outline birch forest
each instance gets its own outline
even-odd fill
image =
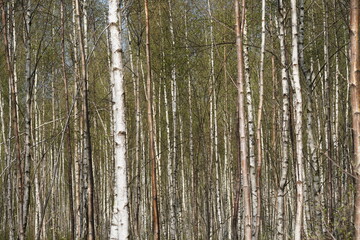
[[[0,0],[0,239],[18,240],[79,239],[221,240],[225,239],[266,240],[360,239],[360,0]]]

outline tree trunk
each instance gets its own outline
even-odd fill
[[[266,37],[266,28],[265,30],[266,24],[266,0],[262,0],[262,12],[261,23],[262,21],[261,28],[261,47],[260,66],[259,89],[259,105],[258,107],[256,136],[257,154],[257,165],[256,186],[257,190],[256,192],[257,196],[256,201],[257,199],[257,205],[256,214],[257,215],[253,214],[254,229],[253,230],[253,239],[258,239],[260,230],[261,212],[261,179],[262,157],[262,134],[261,136],[262,121],[264,90],[264,65]]]
[[[147,114],[149,133],[149,150],[151,165],[151,176],[152,200],[153,222],[153,232],[154,240],[159,240],[160,238],[159,213],[157,199],[157,191],[156,166],[156,162],[154,144],[153,120],[152,113],[152,88],[151,63],[150,40],[150,26],[149,17],[148,0],[144,0],[145,10],[146,32],[146,52],[147,74],[147,89],[146,93],[147,99]]]
[[[236,35],[237,57],[237,86],[238,96],[237,100],[238,108],[239,130],[240,146],[240,163],[242,171],[243,177],[243,183],[242,188],[244,196],[244,209],[245,219],[244,223],[245,235],[245,240],[250,240],[252,236],[251,215],[251,207],[250,203],[251,201],[249,183],[248,175],[247,154],[247,145],[245,123],[245,116],[244,85],[244,74],[243,69],[244,65],[243,54],[243,29],[245,21],[245,0],[242,0],[242,8],[241,19],[240,14],[239,4],[238,0],[235,0],[235,13],[236,25],[235,29]]]
[[[31,153],[31,119],[32,97],[32,87],[33,87],[31,67],[31,31],[30,27],[31,25],[31,2],[32,1],[28,0],[26,8],[25,23],[25,53],[26,57],[25,64],[25,76],[27,85],[26,96],[25,126],[25,147],[24,170],[24,190],[22,211],[23,213],[23,236],[26,237],[26,233],[28,217],[28,213],[30,201],[30,186],[31,188],[30,179],[30,175]]]
[[[279,184],[277,195],[277,225],[276,238],[280,240],[285,239],[286,235],[284,227],[284,211],[285,209],[284,204],[285,188],[287,184],[287,178],[289,155],[288,156],[289,146],[289,123],[290,117],[289,94],[289,81],[288,77],[286,57],[285,40],[285,30],[284,26],[285,22],[284,16],[285,17],[286,12],[283,5],[283,0],[279,0],[279,34],[280,48],[281,62],[282,96],[282,136],[282,140],[281,149],[282,155],[280,175]]]
[[[64,0],[61,0],[61,23],[62,21],[61,28],[61,47],[62,55],[61,53],[62,65],[62,70],[64,86],[65,100],[66,109],[67,115],[67,126],[65,126],[66,135],[65,144],[66,148],[64,154],[67,161],[67,178],[68,184],[69,204],[70,226],[71,235],[71,239],[75,240],[75,222],[73,202],[73,194],[72,171],[73,157],[72,150],[72,146],[71,131],[69,123],[70,118],[71,114],[69,98],[68,87],[68,82],[66,70],[65,47],[65,11]]]
[[[292,35],[292,62],[293,80],[295,93],[294,97],[295,121],[295,126],[296,152],[296,193],[296,206],[295,225],[295,229],[294,234],[295,240],[300,240],[302,235],[303,215],[303,198],[304,200],[303,184],[304,168],[303,159],[302,126],[302,95],[301,90],[299,68],[298,45],[298,35],[297,0],[291,0],[291,13]]]
[[[111,0],[109,3],[109,26],[110,36],[111,58],[111,73],[113,112],[113,136],[115,144],[114,145],[115,174],[114,193],[114,200],[113,213],[110,232],[110,239],[129,239],[129,212],[128,205],[127,182],[126,149],[126,134],[125,111],[124,78],[123,73],[122,52],[121,31],[120,4],[119,0]]]
[[[95,231],[94,208],[94,196],[94,184],[92,162],[92,151],[90,131],[90,127],[88,95],[88,79],[87,66],[85,46],[83,24],[82,13],[80,9],[80,0],[75,1],[77,20],[77,25],[79,41],[81,67],[82,89],[83,107],[82,111],[83,115],[83,120],[84,128],[83,126],[84,149],[84,167],[87,172],[87,177],[86,181],[87,185],[87,228],[88,226],[87,239],[90,240],[95,239]]]
[[[168,0],[169,14],[169,23],[171,42],[171,89],[171,98],[172,114],[173,126],[172,124],[173,132],[173,140],[169,150],[171,154],[170,158],[168,160],[171,164],[168,170],[170,181],[169,189],[170,189],[169,195],[170,203],[170,239],[173,240],[177,239],[178,230],[177,203],[177,169],[178,165],[177,160],[177,81],[176,74],[177,76],[177,71],[175,63],[175,39],[172,12],[172,4],[170,0]]]
[[[350,5],[350,77],[349,81],[350,87],[351,107],[352,111],[352,120],[354,152],[353,167],[354,165],[354,173],[356,177],[355,182],[355,201],[354,218],[355,234],[354,239],[360,239],[360,74],[359,76],[360,68],[360,37],[359,33],[360,15],[360,0],[351,0]]]

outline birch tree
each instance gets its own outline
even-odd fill
[[[113,213],[110,234],[110,239],[129,239],[129,212],[128,205],[127,182],[126,148],[126,132],[125,111],[124,82],[122,56],[121,27],[121,17],[120,0],[109,0],[109,12],[108,14],[109,22],[111,58],[111,74],[112,91],[113,113],[113,125],[114,149],[115,170],[114,191],[114,200]]]
[[[294,100],[295,118],[295,128],[294,128],[296,139],[296,175],[296,212],[295,221],[294,240],[300,240],[302,237],[303,211],[304,192],[303,191],[304,164],[303,162],[302,123],[302,95],[301,90],[299,68],[298,45],[298,33],[297,0],[291,0],[291,14],[292,36],[292,66],[293,80],[295,92]]]
[[[88,86],[88,75],[85,44],[84,31],[83,19],[82,18],[83,14],[80,8],[80,0],[75,0],[76,19],[77,31],[78,35],[80,52],[81,72],[81,79],[82,81],[81,86],[83,105],[82,104],[83,122],[84,126],[83,128],[84,154],[83,158],[84,162],[84,169],[86,173],[86,180],[87,204],[86,208],[87,212],[87,239],[91,240],[95,239],[95,230],[94,207],[94,181],[93,177],[92,156],[92,149],[90,131],[89,107]]]
[[[290,117],[289,94],[289,84],[287,68],[285,42],[285,29],[284,31],[285,16],[286,12],[283,5],[283,1],[279,0],[279,18],[278,22],[279,28],[280,56],[281,54],[281,68],[282,90],[282,135],[281,154],[282,152],[281,161],[281,169],[280,173],[279,186],[277,196],[277,213],[276,217],[277,221],[277,226],[276,237],[280,240],[285,238],[284,225],[284,202],[285,188],[287,183],[288,165],[289,157],[288,153],[289,135],[289,121]]]
[[[236,36],[237,58],[237,87],[238,95],[237,99],[238,109],[239,129],[240,150],[240,157],[241,161],[240,163],[242,171],[242,187],[244,194],[244,204],[245,220],[244,224],[245,232],[245,239],[250,240],[252,235],[251,218],[250,192],[248,175],[247,156],[247,143],[245,129],[245,116],[244,85],[244,74],[243,69],[244,65],[243,58],[243,32],[245,20],[245,0],[242,1],[242,11],[240,16],[239,1],[235,0],[235,20],[236,24],[235,28]]]
[[[264,89],[264,65],[266,37],[266,28],[265,30],[266,22],[266,0],[262,0],[261,28],[261,47],[260,64],[259,87],[259,105],[258,107],[256,136],[257,150],[257,168],[256,187],[257,189],[256,194],[256,198],[252,201],[257,201],[256,206],[256,210],[253,209],[254,213],[253,214],[254,229],[253,230],[253,239],[258,239],[260,229],[261,215],[261,173],[263,153],[262,152],[262,117],[263,111]]]

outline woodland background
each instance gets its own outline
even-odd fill
[[[292,239],[297,226],[296,216],[300,182],[303,196],[301,223],[302,239],[352,239],[354,235],[354,219],[355,179],[352,165],[353,147],[349,93],[350,64],[349,45],[350,2],[346,0],[300,0],[296,3],[300,75],[298,86],[293,71],[292,16],[290,0],[246,1],[246,24],[241,24],[244,66],[243,105],[239,108],[238,62],[235,27],[234,0],[149,0],[149,14],[152,85],[147,84],[146,32],[144,2],[139,0],[122,0],[119,6],[121,10],[122,48],[126,114],[127,177],[130,221],[130,239],[152,239],[153,234],[151,165],[149,149],[148,98],[151,93],[160,237],[166,239],[242,239],[250,225],[252,239]],[[114,189],[113,132],[108,19],[108,2],[100,0],[1,0],[0,102],[0,192],[0,239],[85,239],[91,231],[94,238],[107,239],[111,223]],[[239,131],[239,109],[244,112],[244,131]],[[247,153],[245,162],[241,150],[245,146]],[[300,151],[302,155],[302,166],[298,165]],[[301,112],[300,126],[296,114]],[[300,166],[304,173],[297,176]],[[302,101],[300,111],[298,93]]]

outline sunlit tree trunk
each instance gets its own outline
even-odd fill
[[[292,63],[293,81],[294,85],[293,87],[295,92],[294,97],[295,122],[295,126],[294,130],[295,132],[296,154],[296,175],[296,204],[295,225],[294,236],[295,240],[300,240],[302,235],[303,215],[303,210],[304,192],[303,188],[304,166],[303,159],[302,120],[302,95],[301,90],[299,68],[298,45],[298,33],[297,0],[291,0],[291,14],[292,36]]]
[[[261,35],[260,72],[259,81],[259,102],[257,118],[256,140],[257,150],[257,167],[256,176],[257,200],[256,198],[257,203],[256,216],[253,212],[253,220],[254,224],[253,228],[253,239],[258,239],[259,235],[260,228],[261,214],[261,172],[263,156],[262,149],[262,135],[261,131],[262,127],[263,102],[264,96],[264,65],[266,37],[266,0],[262,0]]]
[[[257,191],[256,168],[255,144],[256,143],[255,136],[254,111],[254,107],[253,106],[251,85],[250,78],[250,71],[248,35],[247,31],[248,25],[246,21],[245,23],[243,32],[244,36],[244,44],[245,42],[244,50],[244,69],[245,81],[246,97],[247,119],[248,134],[249,160],[250,183],[251,185],[252,207],[254,218],[257,214],[257,203],[258,205],[257,196]],[[252,223],[254,227],[255,225],[256,217]],[[253,232],[253,233],[255,237],[255,232]]]
[[[124,82],[122,56],[121,29],[120,0],[111,0],[109,3],[109,24],[110,38],[111,60],[111,73],[113,112],[113,127],[114,149],[115,171],[114,194],[114,203],[110,234],[110,239],[118,240],[129,238],[129,212],[128,205],[127,182],[126,149],[126,134],[125,111],[125,100],[123,82]]]
[[[276,217],[277,221],[277,225],[276,238],[280,240],[285,239],[286,235],[284,224],[284,212],[285,208],[284,203],[285,188],[287,184],[287,178],[289,155],[288,156],[289,148],[289,121],[290,117],[289,94],[289,81],[288,77],[286,56],[285,41],[285,16],[286,12],[283,5],[283,1],[279,0],[279,23],[278,21],[279,29],[280,52],[281,58],[281,65],[282,93],[282,135],[281,154],[282,152],[281,161],[281,168],[279,181],[279,185],[277,195],[277,213]]]

